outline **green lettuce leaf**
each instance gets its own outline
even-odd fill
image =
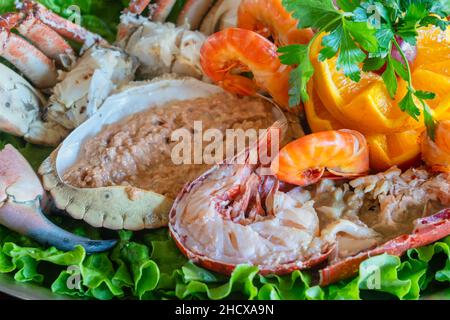
[[[297,271],[285,276],[260,276],[257,268],[247,265],[238,266],[229,278],[204,269],[187,260],[177,248],[167,229],[154,230],[143,233],[119,232],[120,241],[114,249],[105,253],[88,255],[80,246],[69,252],[63,252],[53,248],[44,248],[32,240],[0,226],[0,273],[9,274],[18,281],[39,283],[50,288],[55,293],[83,299],[234,299],[239,298],[269,300],[287,299],[292,300],[355,300],[382,296],[391,299],[418,299],[421,295],[450,284],[450,237],[429,246],[412,250],[403,258],[385,255],[370,258],[361,264],[359,276],[324,288],[317,286],[311,273]],[[128,1],[104,0],[41,0],[40,2],[65,18],[75,19],[78,11],[72,5],[78,6],[82,25],[113,42],[121,10],[127,5]],[[35,170],[53,149],[34,146],[8,134],[0,133],[0,148],[9,143],[16,147],[30,162]],[[101,239],[101,232],[82,223],[57,217],[52,219],[71,232],[96,239]],[[0,0],[0,14],[14,10],[14,0]],[[175,21],[186,0],[178,0],[169,20]]]
[[[230,277],[220,275],[197,266],[185,258],[177,248],[166,229],[150,231],[144,235],[127,232],[119,232],[120,242],[111,252],[89,255],[80,246],[70,252],[62,252],[54,248],[44,249],[31,240],[0,227],[0,273],[9,273],[19,282],[49,283],[53,292],[79,298],[92,298],[106,300],[118,298],[155,299],[218,299],[303,300],[355,300],[372,296],[378,292],[391,299],[418,299],[423,292],[437,284],[449,283],[450,260],[449,249],[450,237],[429,246],[409,251],[403,259],[385,254],[368,259],[361,264],[359,276],[324,288],[314,285],[313,276],[308,272],[296,271],[286,276],[260,276],[256,267],[245,265],[238,266]],[[56,268],[57,273],[48,271]]]

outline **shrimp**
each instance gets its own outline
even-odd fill
[[[256,32],[267,38],[272,38],[277,46],[281,46],[293,44],[304,44],[309,43],[313,36],[312,29],[297,29],[298,21],[292,17],[290,13],[286,11],[282,4],[282,0],[243,0],[240,5],[238,11],[238,21],[237,26],[240,28],[251,30]]]
[[[294,185],[305,186],[313,184],[319,181],[324,175],[326,170],[334,176],[343,177],[356,177],[366,174],[369,170],[369,151],[366,140],[362,134],[356,131],[348,130],[339,130],[337,131],[328,131],[320,132],[303,137],[289,144],[282,149],[271,165],[272,170],[280,180]]]
[[[450,172],[450,120],[439,121],[436,127],[435,134],[435,142],[428,136],[426,132],[423,134],[421,148],[422,146],[422,157],[425,163],[431,167],[433,171],[440,172]]]
[[[255,95],[259,89],[265,91],[270,94],[279,105],[287,109],[289,105],[289,75],[292,68],[282,65],[278,56],[277,47],[272,43],[260,35],[252,31],[236,28],[229,28],[211,35],[206,41],[201,50],[201,65],[205,74],[215,82],[226,90],[233,93],[241,95]],[[250,71],[253,75],[252,79],[241,74]]]

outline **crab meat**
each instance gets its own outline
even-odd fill
[[[33,86],[15,72],[4,65],[0,64],[0,130],[19,136],[23,136],[27,141],[38,144],[47,145],[56,145],[69,133],[66,129],[55,122],[51,121],[43,121],[41,117],[46,100]]]
[[[122,16],[117,45],[122,48],[129,54],[138,58],[141,65],[138,70],[138,76],[145,79],[149,79],[169,73],[173,73],[185,76],[189,76],[200,79],[204,76],[200,64],[200,49],[206,39],[204,35],[199,32],[190,31],[182,27],[177,27],[170,23],[159,23],[150,21],[146,18],[128,14]]]
[[[81,142],[86,141],[91,137],[97,137],[107,125],[116,124],[121,120],[153,108],[162,107],[171,103],[201,98],[205,99],[218,94],[225,94],[221,88],[200,81],[192,78],[182,79],[161,79],[146,83],[138,83],[125,87],[122,92],[108,98],[100,110],[92,117],[70,134],[60,147],[42,165],[38,172],[43,176],[44,186],[51,194],[58,208],[66,211],[76,219],[82,219],[96,227],[103,227],[111,229],[119,229],[140,230],[146,228],[155,228],[166,226],[168,222],[168,214],[173,202],[173,198],[147,189],[141,189],[130,183],[108,184],[97,187],[75,187],[67,183],[64,179],[66,172],[76,164],[79,157],[83,151],[84,146]],[[124,144],[135,138],[120,133],[114,136]],[[119,154],[117,158],[125,160],[124,171],[127,167],[127,163],[134,163],[135,159]],[[275,119],[284,118],[282,113],[275,105],[272,112]],[[114,157],[115,148],[111,147],[110,156]],[[129,150],[130,146],[124,145],[123,150]],[[159,146],[155,146],[155,152],[160,152]],[[120,174],[122,169],[114,169]],[[134,148],[141,152],[141,148]]]
[[[9,229],[29,237],[45,245],[53,246],[61,250],[68,251],[72,250],[79,245],[84,247],[88,253],[92,253],[104,251],[111,249],[116,243],[116,241],[96,241],[74,235],[64,230],[50,222],[41,211],[41,205],[45,205],[44,197],[45,195],[44,190],[38,178],[30,166],[20,153],[8,144],[0,153],[0,223]]]
[[[75,128],[82,124],[88,118],[95,114],[108,96],[119,87],[128,83],[133,80],[137,64],[135,60],[121,50],[113,47],[106,47],[95,45],[86,51],[83,56],[79,59],[71,71],[62,73],[60,77],[60,82],[53,88],[53,94],[50,98],[46,111],[49,118],[70,130]]]
[[[412,247],[424,245],[450,234],[450,221],[433,215],[450,205],[450,175],[430,173],[424,169],[412,169],[404,173],[395,167],[384,173],[354,180],[349,183],[327,179],[308,187],[296,187],[281,183],[273,176],[263,176],[258,173],[258,166],[230,164],[224,164],[213,169],[186,187],[176,200],[169,217],[169,227],[178,247],[193,261],[214,271],[230,274],[237,265],[245,263],[257,266],[262,274],[286,274],[296,270],[314,267],[328,260],[329,269],[322,272],[322,284],[328,284],[354,274],[360,262],[370,255],[398,251],[388,249],[397,243],[401,248],[400,254]],[[419,225],[423,227],[425,221],[435,221],[419,232],[414,230]],[[407,241],[392,240],[398,238]]]

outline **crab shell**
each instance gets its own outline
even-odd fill
[[[0,63],[0,130],[10,133],[17,136],[23,136],[27,141],[38,144],[45,145],[57,145],[69,133],[66,129],[52,121],[44,122],[41,118],[42,108],[46,103],[46,99],[26,80],[14,71]]]
[[[110,94],[118,88],[134,79],[135,72],[138,65],[136,60],[118,48],[95,45],[86,51],[71,70],[60,74],[60,82],[53,88],[53,94],[50,98],[46,111],[48,118],[60,124],[67,129],[71,130],[77,127],[87,119],[97,112],[99,108]]]
[[[100,111],[70,134],[57,150],[43,163],[38,172],[42,175],[45,189],[49,191],[52,196],[57,207],[68,212],[74,218],[84,220],[95,227],[103,227],[116,230],[120,229],[137,230],[167,226],[168,222],[168,213],[174,200],[151,191],[130,187],[119,186],[98,188],[76,188],[65,183],[61,178],[66,170],[74,164],[85,140],[99,133],[104,125],[111,124],[133,114],[177,100],[188,100],[202,97],[206,97],[223,92],[222,88],[191,78],[182,79],[161,79],[150,82],[136,83],[125,88],[122,92],[112,96],[105,101]],[[277,119],[284,117],[281,111],[274,105],[274,114]]]
[[[200,49],[206,39],[202,33],[195,31],[191,31],[183,27],[177,27],[171,23],[165,23],[153,22],[144,17],[130,14],[124,14],[121,18],[121,22],[117,45],[122,48],[128,53],[138,59],[141,65],[138,70],[138,76],[144,79],[151,79],[169,73],[175,73],[181,76],[187,76],[202,79],[203,75],[200,63]]]

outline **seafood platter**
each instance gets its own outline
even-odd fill
[[[0,8],[0,291],[28,299],[230,299],[411,299],[443,297],[450,284],[450,7],[448,1],[220,0],[163,0],[101,1],[89,8],[75,1],[44,1],[22,0]],[[79,20],[68,14],[68,7],[79,9]],[[113,36],[105,36],[106,27],[114,31]]]

